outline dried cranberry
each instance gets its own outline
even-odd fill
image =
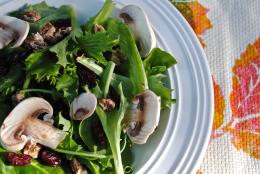
[[[8,67],[5,60],[2,58],[0,58],[0,76],[2,76],[6,75],[6,74],[8,71]]]
[[[51,152],[46,150],[41,153],[41,158],[44,163],[50,166],[54,167],[60,164],[61,163],[61,159],[58,155],[53,152]]]
[[[9,164],[16,166],[24,166],[30,164],[31,162],[32,157],[30,155],[22,154],[18,154],[11,152],[9,153],[7,153],[6,159]]]
[[[96,142],[100,145],[105,145],[106,143],[106,137],[103,129],[102,126],[101,122],[98,120],[93,120],[91,125],[92,129],[93,136],[96,140]]]

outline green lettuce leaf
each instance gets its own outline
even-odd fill
[[[30,55],[29,56],[25,61],[27,77],[28,76],[35,78],[38,82],[40,82],[47,80],[52,84],[56,84],[57,78],[58,74],[59,76],[60,65],[56,64],[56,59],[52,57],[47,53],[46,52],[38,51],[40,52],[35,52]]]

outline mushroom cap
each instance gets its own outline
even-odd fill
[[[14,45],[11,47],[19,47],[23,42],[26,38],[29,32],[29,23],[20,19],[14,17],[8,16],[0,16],[0,50],[14,40]]]
[[[136,143],[137,144],[144,144],[152,133],[153,133],[155,129],[158,125],[160,116],[160,97],[157,96],[153,91],[149,90],[145,90],[145,91],[141,93],[134,97],[128,117],[128,124],[126,130],[132,142]]]
[[[66,134],[62,131],[54,127],[49,123],[36,118],[41,114],[45,113],[49,115],[53,115],[53,109],[51,105],[45,100],[41,98],[37,97],[32,97],[24,100],[17,105],[9,114],[4,121],[1,127],[0,132],[0,142],[3,147],[8,150],[13,151],[17,151],[23,149],[28,140],[33,140],[38,143],[44,145],[48,147],[54,148],[64,139]]]
[[[94,112],[96,108],[97,103],[97,99],[95,95],[91,93],[83,93],[74,99],[70,107],[70,115],[72,119],[77,120],[83,120],[91,116]]]
[[[117,18],[121,19],[123,22],[127,24],[134,35],[137,42],[137,46],[138,46],[141,57],[145,57],[152,49],[156,47],[156,38],[154,32],[146,14],[141,8],[135,5],[127,5],[120,10],[117,16]]]

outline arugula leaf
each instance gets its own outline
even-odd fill
[[[23,74],[22,71],[22,66],[20,64],[16,64],[16,65],[11,66],[9,71],[5,76],[1,77],[0,82],[0,92],[1,96],[5,96],[9,95],[15,91],[18,88],[17,83],[21,78]]]
[[[108,32],[99,32],[94,34],[88,33],[87,33],[83,36],[77,39],[78,43],[79,43],[79,47],[83,49],[88,55],[96,59],[99,63],[106,64],[107,62],[105,58],[103,56],[102,52],[109,51],[111,51],[113,46],[115,46],[118,44],[119,40],[119,36],[113,35],[112,35]]]
[[[59,75],[60,65],[55,64],[55,62],[56,60],[51,58],[51,57],[48,53],[40,51],[39,52],[35,52],[29,55],[25,61],[27,76],[33,77],[39,82],[46,81],[44,80],[50,81],[51,84],[55,84],[57,80],[57,76]]]
[[[98,116],[101,121],[103,128],[109,142],[110,146],[113,156],[114,164],[116,173],[118,174],[122,174],[124,171],[122,163],[120,145],[120,137],[122,129],[121,123],[128,106],[128,104],[122,90],[122,85],[120,84],[118,88],[118,92],[120,95],[120,105],[118,110],[114,110],[110,112],[105,112],[101,107],[97,106],[96,111],[96,112]]]
[[[158,48],[154,48],[145,59],[143,62],[146,72],[147,70],[148,75],[153,75],[161,73],[165,73],[167,69],[176,64],[177,62],[175,58],[173,56],[166,52]]]
[[[110,61],[107,65],[101,77],[101,83],[100,81],[102,88],[101,90],[103,91],[103,97],[106,98],[108,94],[109,90],[110,83],[112,79],[113,72],[115,67],[115,63]]]
[[[167,87],[166,86],[164,82],[163,84],[163,79],[166,78],[166,75],[162,74],[158,74],[156,75],[148,76],[148,80],[149,88],[156,93],[156,95],[160,96],[161,98],[161,108],[170,108],[172,103],[176,102],[175,101],[175,100],[170,97],[172,96],[171,94],[172,90]]]
[[[107,23],[108,32],[116,34],[117,33],[118,33],[120,38],[119,45],[126,57],[129,63],[128,67],[129,71],[129,77],[132,83],[133,88],[132,92],[133,96],[143,91],[148,88],[148,84],[147,79],[141,57],[137,48],[134,37],[131,32],[127,25],[122,23],[122,22],[112,19],[110,19]]]
[[[62,91],[64,97],[67,101],[67,102],[71,103],[71,102],[78,94],[79,81],[78,76],[76,72],[76,66],[71,65],[73,66],[71,67],[67,67],[64,71],[63,75],[58,79],[56,84],[56,88],[58,91]]]
[[[86,30],[90,32],[92,29],[95,23],[96,24],[102,24],[109,18],[115,7],[115,5],[113,1],[111,0],[106,0],[103,6],[97,14],[97,15],[91,18],[90,19],[86,25]]]

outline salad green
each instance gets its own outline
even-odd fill
[[[50,167],[44,164],[38,159],[33,159],[31,163],[25,166],[12,166],[5,161],[5,154],[9,152],[0,146],[0,174],[18,174],[27,173],[48,174],[53,173],[60,174],[73,172],[70,166],[71,161],[76,158],[85,169],[94,174],[115,173],[119,174],[132,172],[132,156],[131,151],[132,143],[125,132],[127,116],[132,104],[132,99],[137,95],[148,89],[152,91],[161,98],[161,109],[169,108],[176,101],[170,97],[172,90],[167,87],[166,70],[177,63],[173,56],[159,48],[153,48],[146,57],[141,57],[134,35],[126,24],[117,19],[110,17],[115,8],[115,4],[110,0],[106,0],[104,5],[97,15],[91,18],[83,25],[79,24],[75,9],[69,5],[64,5],[58,8],[48,6],[45,1],[34,5],[28,5],[22,9],[11,13],[8,15],[22,19],[25,12],[32,11],[37,12],[41,18],[37,21],[30,23],[30,30],[29,37],[36,33],[41,33],[43,28],[49,23],[53,24],[57,29],[62,23],[66,23],[66,27],[70,29],[68,33],[63,35],[53,43],[48,43],[41,49],[31,49],[24,45],[18,48],[6,47],[0,51],[0,68],[5,67],[8,71],[0,74],[0,117],[1,125],[14,106],[20,102],[15,99],[20,94],[26,98],[33,97],[40,97],[45,99],[53,106],[54,126],[67,133],[65,139],[54,149],[45,148],[58,154],[62,161],[61,165],[54,167]],[[111,109],[105,109],[100,103],[96,107],[95,113],[89,118],[79,121],[71,119],[69,110],[74,99],[83,92],[94,93],[98,101],[102,99],[108,99],[115,104]],[[116,49],[120,49],[120,64],[112,59]],[[95,30],[96,26],[102,29],[99,31]]]

